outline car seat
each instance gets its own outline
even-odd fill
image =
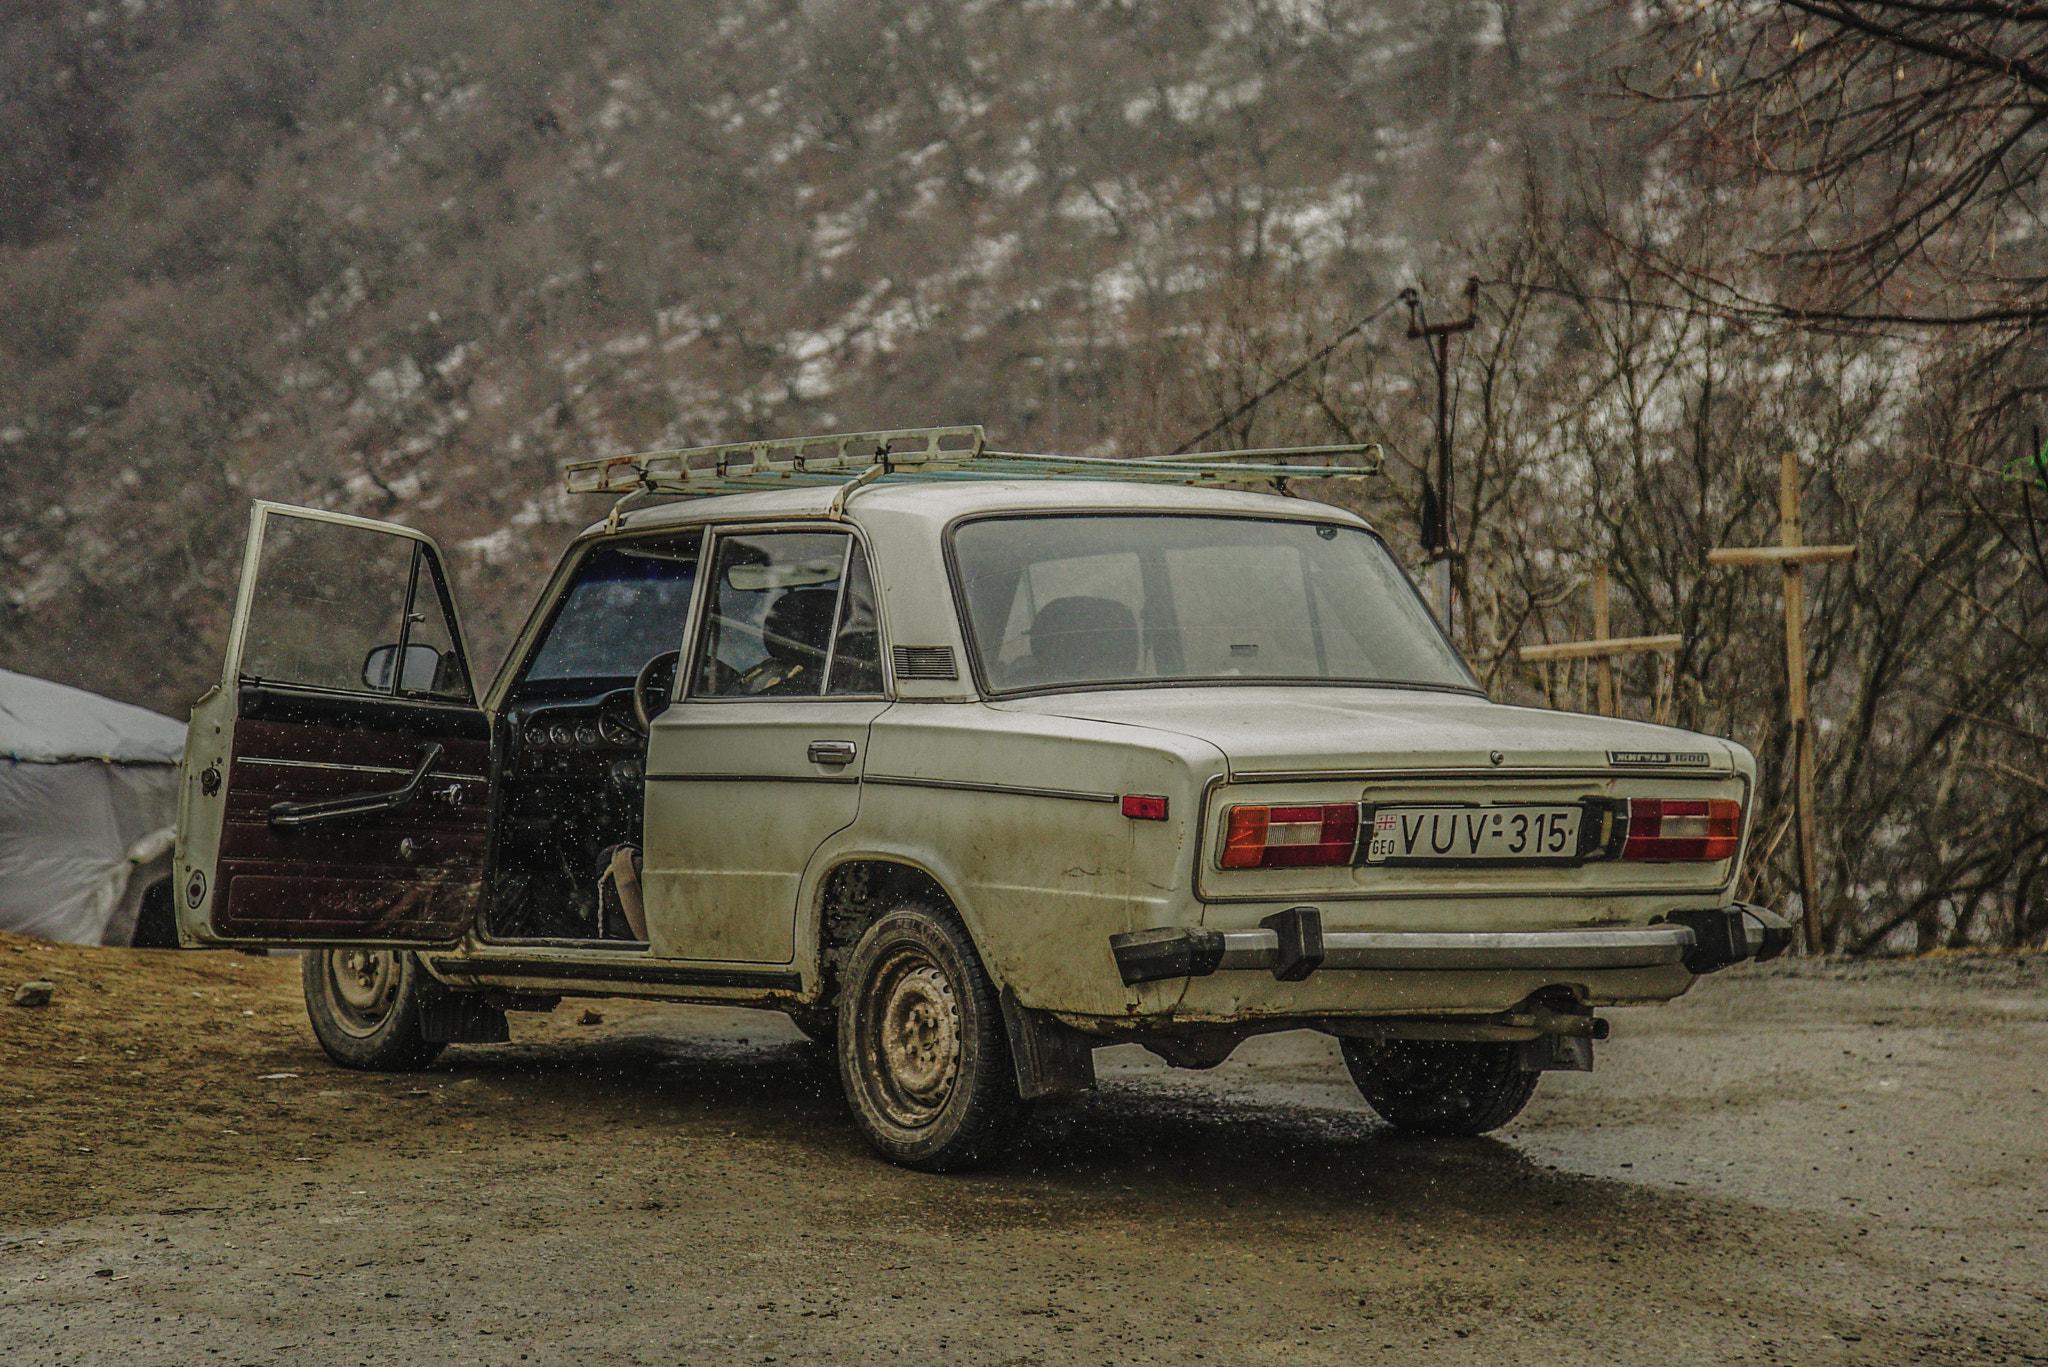
[[[748,678],[753,681],[748,690],[760,695],[815,694],[821,692],[821,677],[839,595],[836,587],[804,587],[785,590],[767,610],[763,626],[763,646],[769,659],[748,672]]]
[[[1031,670],[1038,682],[1056,683],[1101,679],[1127,679],[1135,676],[1141,653],[1137,620],[1130,609],[1118,601],[1097,597],[1071,596],[1050,601],[1037,611],[1029,631]]]

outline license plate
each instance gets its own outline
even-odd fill
[[[1579,859],[1580,829],[1585,810],[1577,805],[1508,805],[1483,807],[1382,807],[1375,810],[1366,864],[1575,862]]]

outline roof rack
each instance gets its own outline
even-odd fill
[[[1190,485],[1301,477],[1358,479],[1382,473],[1383,451],[1378,443],[1259,449],[1145,458],[1062,457],[990,450],[981,426],[955,426],[852,433],[740,442],[573,461],[563,465],[564,487],[571,493],[703,496],[778,488],[841,484],[845,492],[878,481],[1013,478],[1095,479]]]

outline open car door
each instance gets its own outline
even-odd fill
[[[438,549],[428,537],[406,527],[259,501],[254,507],[222,681],[195,706],[185,754],[174,882],[183,944],[447,944],[465,933],[479,904],[490,802],[490,728],[476,697]]]

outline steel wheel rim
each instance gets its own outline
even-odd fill
[[[336,1020],[347,1033],[360,1037],[371,1035],[388,1020],[398,998],[401,974],[397,952],[388,950],[347,949],[324,952],[324,971]]]
[[[917,947],[903,946],[890,955],[871,977],[863,1005],[864,1044],[877,1105],[892,1123],[905,1128],[919,1128],[935,1122],[952,1096],[959,1073],[962,1035],[957,994],[950,978],[941,965]]]

